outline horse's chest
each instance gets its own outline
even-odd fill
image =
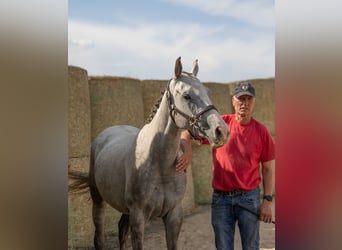
[[[181,203],[185,193],[186,189],[186,175],[175,175],[177,176],[156,178],[155,180],[151,181],[145,186],[144,190],[142,190],[140,199],[142,199],[145,207],[149,210],[153,211],[152,214],[159,216],[166,213],[172,208]]]

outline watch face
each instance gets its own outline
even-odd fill
[[[264,196],[264,200],[265,199],[268,201],[272,201],[272,196],[268,195]]]

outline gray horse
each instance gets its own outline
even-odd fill
[[[213,105],[208,95],[208,89],[197,79],[198,65],[196,59],[191,73],[183,72],[180,57],[176,60],[174,76],[168,83],[157,112],[151,122],[140,129],[126,125],[110,127],[101,132],[91,145],[91,152],[89,176],[73,171],[69,171],[69,177],[76,180],[69,191],[79,191],[89,187],[93,204],[92,216],[95,227],[94,245],[97,250],[104,249],[104,214],[105,202],[122,213],[119,223],[119,239],[120,249],[125,249],[125,244],[129,230],[131,232],[132,246],[134,250],[143,249],[144,228],[147,223],[156,217],[162,217],[165,226],[167,246],[168,250],[176,250],[178,238],[183,220],[182,200],[186,190],[186,172],[176,172],[175,166],[180,148],[180,137],[182,130],[187,129],[195,137],[203,137],[209,140],[212,147],[220,147],[227,141],[228,128]]]

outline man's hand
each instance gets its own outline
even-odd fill
[[[192,159],[191,137],[188,131],[183,131],[181,135],[180,146],[181,151],[182,149],[183,154],[177,158],[176,169],[177,172],[182,171],[184,171],[185,172],[187,168],[190,164]]]
[[[266,223],[271,223],[272,221],[272,202],[265,200],[263,200],[261,205],[260,212],[260,221],[262,221]]]
[[[177,172],[182,171],[186,172],[187,167],[190,165],[192,157],[192,153],[191,150],[187,152],[183,152],[183,154],[177,159],[176,170]]]

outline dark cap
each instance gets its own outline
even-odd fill
[[[255,90],[253,86],[248,82],[243,82],[238,84],[234,91],[233,96],[237,97],[237,98],[243,95],[247,95],[255,97]]]

